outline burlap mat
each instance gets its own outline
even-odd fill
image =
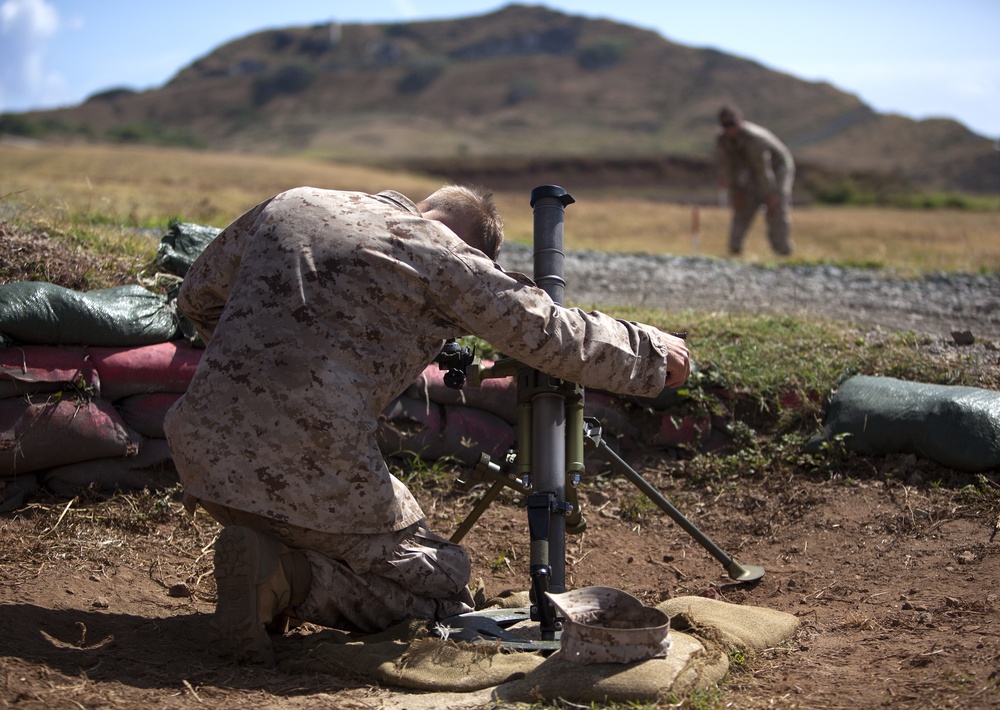
[[[790,638],[798,626],[798,618],[790,614],[757,606],[731,604],[704,597],[687,596],[667,600],[656,606],[670,617],[673,631],[685,631],[703,638],[711,638],[730,650],[762,650],[778,645]]]
[[[288,672],[317,673],[334,673],[364,681],[419,690],[445,692],[468,692],[493,687],[526,675],[543,662],[544,658],[536,653],[502,651],[497,644],[472,644],[440,639],[430,634],[424,621],[402,623],[380,634],[363,637],[358,640],[338,631],[324,631],[309,636],[293,656],[279,659],[279,669]]]
[[[529,703],[559,699],[567,702],[584,704],[617,702],[626,703],[654,702],[670,695],[682,697],[699,688],[708,687],[724,678],[729,666],[728,656],[723,648],[711,642],[705,643],[685,633],[675,633],[669,656],[624,664],[596,664],[584,665],[563,660],[560,653],[555,653],[522,679],[507,683],[497,688],[494,696],[498,701]]]
[[[584,665],[567,661],[557,652],[546,658],[536,652],[504,650],[496,644],[472,644],[439,639],[428,630],[426,622],[414,621],[399,625],[379,634],[356,638],[334,630],[315,633],[279,650],[279,668],[287,672],[332,673],[372,683],[424,691],[467,692],[492,688],[495,701],[528,703],[559,699],[576,703],[653,702],[669,697],[679,698],[720,682],[729,668],[729,650],[766,649],[789,639],[799,624],[794,615],[759,607],[737,605],[701,597],[683,597],[665,601],[657,607],[671,616],[673,644],[668,656],[625,664],[600,664]]]

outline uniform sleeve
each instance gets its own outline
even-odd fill
[[[768,194],[779,194],[782,187],[779,182],[775,171],[779,168],[792,165],[791,155],[786,146],[775,136],[765,129],[758,127],[750,135],[751,141],[750,152],[751,168],[757,185],[766,186]]]
[[[215,328],[220,321],[225,305],[242,263],[242,256],[248,241],[255,228],[255,224],[271,200],[267,200],[243,215],[227,227],[205,248],[186,273],[177,301],[180,311],[191,323],[206,344],[210,341]]]
[[[772,152],[770,146],[757,136],[752,136],[752,143],[748,152],[753,181],[756,185],[765,187],[768,194],[774,194],[777,188],[775,176],[772,164]]]
[[[443,285],[437,293],[436,305],[440,312],[464,332],[483,338],[506,355],[550,375],[591,387],[626,394],[653,396],[662,391],[666,377],[666,344],[661,332],[651,326],[615,319],[605,314],[561,307],[555,304],[543,290],[517,280],[506,274],[478,251],[458,248],[447,262],[454,273],[439,275],[436,282]]]

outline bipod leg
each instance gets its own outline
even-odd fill
[[[464,482],[469,489],[478,482],[488,479],[493,481],[491,486],[462,522],[450,538],[451,542],[458,544],[472,528],[484,512],[498,496],[504,487],[510,487],[521,493],[527,492],[523,486],[504,475],[500,467],[491,461],[489,455],[483,453],[469,480]]]
[[[589,420],[586,441],[596,448],[611,464],[615,470],[625,476],[631,482],[723,565],[731,579],[747,583],[759,581],[765,574],[764,568],[754,565],[742,565],[727,554],[702,532],[661,494],[612,450],[600,437],[600,424]]]

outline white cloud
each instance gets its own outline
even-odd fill
[[[47,43],[59,27],[59,16],[54,6],[44,0],[4,0],[0,6],[0,110],[15,102],[43,97],[51,89],[58,86],[61,80],[58,75],[47,71],[45,65],[45,52]]]

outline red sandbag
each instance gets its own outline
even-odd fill
[[[511,425],[517,425],[517,383],[515,377],[484,379],[479,387],[468,384],[460,390],[447,387],[444,383],[444,372],[436,365],[430,365],[405,392],[405,396],[412,399],[447,405],[469,407],[496,415]],[[641,438],[634,422],[630,421],[632,411],[637,407],[618,395],[598,390],[585,390],[585,416],[599,418],[608,434],[633,439]],[[649,416],[643,416],[653,422],[647,428],[655,429],[659,424]]]
[[[378,431],[378,440],[384,455],[391,455],[401,452],[413,452],[430,461],[450,456],[468,464],[478,463],[481,452],[489,454],[493,460],[499,460],[512,447],[515,438],[513,428],[501,419],[488,413],[468,407],[452,407],[400,397],[385,412]]]
[[[100,383],[98,375],[84,348],[62,347],[35,345],[9,346],[0,351],[0,399],[36,393],[53,392],[74,387],[98,392]]]
[[[708,439],[712,431],[711,418],[707,416],[680,416],[676,414],[667,413],[662,416],[660,428],[650,443],[654,445],[674,447],[690,445],[700,449]]]
[[[181,393],[185,392],[192,378],[203,351],[192,347],[184,341],[171,341],[142,347],[123,348],[90,347],[88,352],[100,376],[102,397],[110,401],[116,401],[126,396],[158,392]]]
[[[163,420],[170,407],[183,395],[178,393],[154,393],[128,396],[118,400],[115,404],[125,423],[136,432],[149,439],[166,439],[163,427]]]
[[[641,438],[635,422],[631,421],[625,410],[626,404],[620,397],[603,392],[585,391],[585,397],[584,410],[585,416],[598,419],[602,426],[602,431],[605,435],[617,438],[620,444],[630,445]]]
[[[161,489],[176,483],[178,479],[174,466],[163,466],[172,459],[166,440],[155,439],[143,441],[138,454],[134,456],[97,459],[79,462],[53,468],[40,476],[42,483],[54,496],[69,497],[84,492],[107,492],[138,490],[145,488]]]
[[[449,388],[444,384],[444,372],[436,364],[426,367],[422,374],[406,391],[406,396],[412,399],[434,402],[441,404],[470,407],[491,413],[511,424],[517,424],[517,394],[516,381],[514,377],[485,379],[479,387],[474,387],[468,384],[460,390]]]
[[[32,398],[14,398],[0,401],[0,475],[14,475],[71,463],[99,458],[133,456],[138,450],[141,438],[126,426],[112,405],[104,400],[85,401],[40,396]]]
[[[0,477],[0,513],[12,511],[20,507],[37,492],[39,486],[36,474],[28,474],[11,477]]]

